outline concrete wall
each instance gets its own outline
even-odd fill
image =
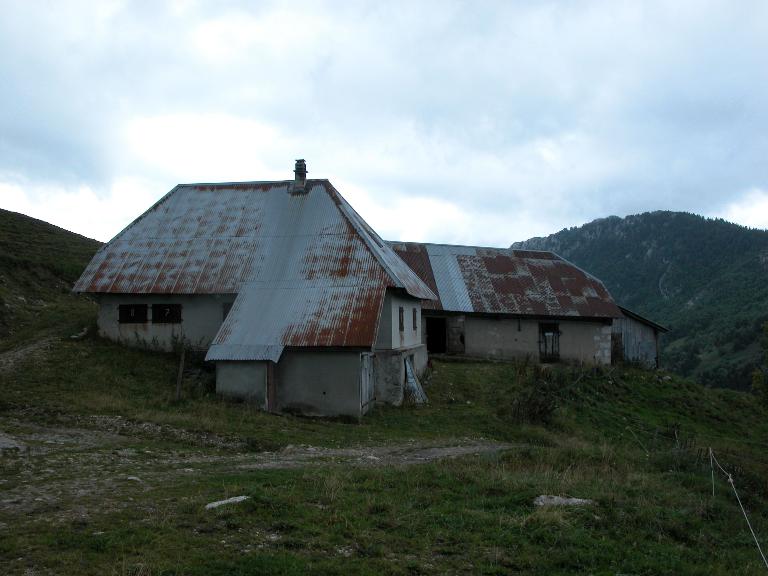
[[[427,366],[428,358],[426,345],[419,345],[410,348],[397,350],[376,350],[374,359],[375,375],[375,395],[377,404],[389,404],[398,406],[402,404],[404,392],[405,374],[405,359],[411,355],[414,366],[414,369],[419,377],[423,375]]]
[[[650,326],[629,317],[614,319],[612,331],[621,337],[623,360],[638,362],[648,367],[653,368],[658,367],[658,332]]]
[[[206,349],[218,331],[223,321],[224,305],[233,303],[236,295],[131,295],[109,294],[98,296],[99,307],[98,320],[99,333],[104,337],[127,344],[167,350],[171,350],[178,343],[183,341],[186,346],[195,348]],[[152,304],[182,304],[182,322],[177,324],[153,324],[151,320],[151,308]],[[119,324],[118,319],[118,307],[122,304],[145,304],[149,306],[148,322],[140,324]]]
[[[383,304],[375,349],[393,349],[411,347],[422,344],[422,322],[420,300],[388,290]],[[403,307],[404,331],[399,331],[399,307]],[[413,309],[416,309],[416,328],[413,327]]]
[[[539,356],[539,320],[479,317],[467,315],[464,320],[465,355],[486,358],[512,359],[528,356],[537,361]],[[558,321],[560,333],[559,346],[561,360],[603,364],[609,364],[611,356],[611,325],[598,322],[570,321],[563,320]]]
[[[276,390],[276,410],[318,416],[336,416],[343,415],[357,418],[361,416],[361,367],[360,352],[286,350],[275,368]]]
[[[458,316],[447,316],[446,321],[447,336],[446,345],[446,349],[449,354],[467,354],[465,316],[460,315]]]
[[[227,398],[233,398],[242,399],[259,405],[262,409],[266,409],[267,362],[243,361],[216,362],[216,392]]]

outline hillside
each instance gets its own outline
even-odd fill
[[[515,243],[513,247],[554,251],[600,278],[619,303],[669,327],[671,332],[663,338],[662,362],[665,366],[686,375],[692,375],[705,384],[745,389],[749,386],[749,375],[760,356],[760,327],[768,318],[768,284],[765,279],[768,268],[768,232],[750,229],[718,219],[709,219],[686,213],[658,211],[620,218],[612,217],[601,219],[548,236]]]
[[[539,366],[531,363],[436,362],[424,386],[430,400],[427,406],[377,407],[360,422],[312,419],[265,413],[248,404],[223,401],[212,392],[210,373],[193,363],[182,380],[182,399],[175,399],[178,359],[175,355],[128,348],[96,337],[68,338],[75,329],[95,322],[95,307],[90,300],[69,294],[69,286],[99,244],[17,214],[1,213],[3,258],[0,262],[7,336],[0,340],[0,558],[3,574],[297,574],[698,574],[702,575],[763,574],[764,568],[725,475],[712,476],[708,447],[732,476],[758,536],[768,535],[768,461],[763,454],[768,436],[768,411],[755,396],[732,390],[709,389],[678,376],[626,367]],[[533,501],[542,494],[591,499],[591,504],[574,507],[537,507]],[[205,505],[233,497],[246,499],[210,510]]]
[[[82,317],[77,311],[88,306],[87,301],[70,295],[71,287],[100,245],[98,241],[92,240],[39,220],[20,214],[0,209],[0,349],[28,334],[36,333],[46,323],[53,329],[55,324],[50,322],[53,317],[63,321],[56,329],[65,330],[83,323]]]

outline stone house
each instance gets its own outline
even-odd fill
[[[305,161],[299,160],[293,180],[281,181],[178,185],[97,252],[73,290],[93,295],[99,303],[98,324],[101,335],[126,344],[169,350],[182,346],[207,351],[206,359],[216,364],[216,387],[219,394],[251,400],[269,411],[360,417],[376,402],[401,403],[407,360],[418,374],[426,366],[427,353],[422,341],[422,304],[437,297],[348,204],[328,180],[308,180]]]

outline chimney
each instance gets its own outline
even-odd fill
[[[294,171],[295,175],[295,179],[292,187],[292,191],[302,192],[305,190],[307,173],[306,164],[305,159],[297,159],[295,163],[295,167]]]

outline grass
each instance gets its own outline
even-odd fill
[[[70,292],[72,285],[100,245],[97,241],[80,236],[39,220],[0,209],[0,353],[30,339],[45,336],[66,336],[77,333],[90,324],[95,310],[94,303],[83,297],[75,297]]]
[[[43,357],[28,362],[5,377],[1,418],[23,413],[42,425],[60,422],[63,416],[105,414],[246,440],[253,450],[297,444],[320,446],[370,446],[409,442],[431,444],[482,438],[518,446],[493,456],[472,456],[405,467],[360,467],[347,463],[272,470],[245,470],[197,461],[194,476],[168,470],[153,475],[154,463],[135,457],[131,465],[149,480],[140,484],[116,480],[125,470],[106,468],[103,475],[116,485],[109,497],[62,495],[54,506],[54,518],[43,512],[19,518],[0,514],[0,521],[14,529],[0,531],[0,561],[16,574],[31,567],[44,572],[91,574],[459,574],[756,574],[764,570],[728,485],[720,478],[713,499],[709,465],[699,449],[712,445],[725,465],[737,471],[736,482],[758,534],[768,534],[766,511],[766,411],[752,396],[732,391],[706,389],[678,377],[630,368],[596,370],[568,367],[544,371],[530,364],[437,363],[426,389],[431,401],[427,407],[379,408],[359,424],[264,414],[247,405],[224,402],[206,392],[205,382],[185,382],[185,399],[173,402],[176,362],[174,355],[130,350],[97,338],[59,342]],[[0,489],[19,488],[25,473],[54,466],[53,483],[76,482],[83,472],[64,458],[29,456],[30,464],[6,465]],[[136,450],[201,457],[221,452],[181,440],[170,441],[140,434],[125,440]],[[555,391],[553,412],[546,425],[528,421],[517,407],[530,388]],[[538,510],[531,503],[539,493],[594,498],[594,507]],[[238,505],[205,512],[204,503],[243,493],[251,498]],[[61,513],[80,506],[88,512],[81,518]],[[81,463],[91,449],[67,456]],[[98,447],[97,454],[114,451],[114,446]]]
[[[768,538],[768,457],[768,410],[749,394],[705,388],[677,376],[627,367],[595,370],[572,366],[543,369],[531,364],[438,363],[425,387],[431,403],[423,407],[378,407],[358,424],[266,414],[246,404],[226,403],[210,393],[211,375],[204,371],[185,380],[182,401],[174,401],[177,356],[125,348],[92,335],[75,341],[67,337],[94,323],[95,304],[68,293],[72,282],[99,244],[0,210],[0,353],[53,336],[51,344],[0,373],[0,432],[29,445],[29,451],[0,450],[0,572],[10,574],[218,575],[231,574],[764,574],[762,563],[728,484],[718,476],[713,497],[708,447],[733,475],[758,536]],[[353,458],[328,458],[284,468],[249,467],[268,449],[279,456],[288,446],[351,447],[452,445],[471,442],[508,443],[505,451],[408,465],[364,465]],[[597,504],[580,508],[535,508],[532,500],[541,493],[590,498]],[[250,496],[245,502],[207,512],[205,503],[238,495]],[[202,441],[209,436],[224,439],[219,443]]]

